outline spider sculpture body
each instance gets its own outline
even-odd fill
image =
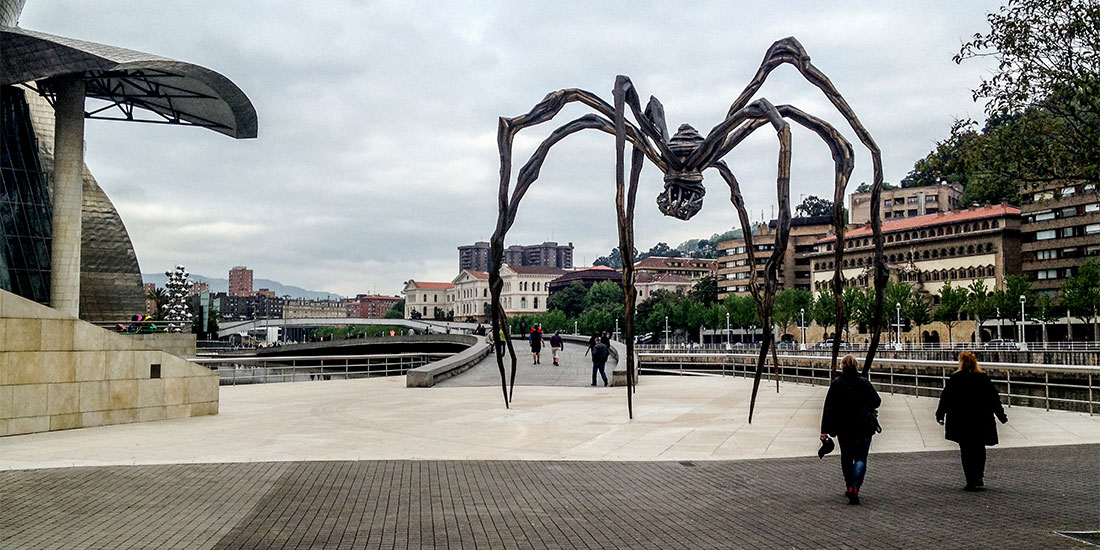
[[[661,102],[651,97],[644,111],[630,78],[617,76],[611,105],[592,93],[576,89],[565,89],[550,93],[527,114],[499,120],[498,145],[501,160],[498,221],[491,240],[490,278],[493,336],[496,340],[503,330],[507,338],[508,324],[500,299],[503,283],[499,273],[502,263],[505,235],[514,222],[521,199],[537,177],[550,148],[565,137],[585,129],[595,129],[616,136],[616,214],[623,268],[628,413],[632,419],[634,385],[633,316],[635,306],[633,240],[633,216],[640,173],[646,159],[664,174],[664,188],[655,201],[663,214],[687,221],[701,209],[705,194],[703,171],[714,168],[728,186],[745,238],[750,265],[757,265],[748,216],[738,181],[722,158],[758,128],[770,125],[777,135],[779,146],[776,186],[779,211],[776,245],[766,262],[763,285],[751,276],[748,284],[764,329],[755,375],[749,415],[750,422],[769,349],[778,368],[770,315],[778,285],[778,267],[787,248],[791,221],[790,195],[791,121],[810,129],[829,146],[834,163],[834,224],[837,237],[833,281],[837,326],[843,326],[844,313],[840,296],[844,225],[842,211],[844,191],[853,168],[853,151],[849,142],[830,124],[789,105],[775,105],[763,98],[750,102],[772,70],[785,63],[795,66],[806,80],[820,89],[846,120],[872,155],[873,169],[871,216],[875,244],[875,314],[872,320],[871,345],[862,370],[868,372],[878,343],[883,299],[887,275],[878,210],[882,183],[881,157],[877,145],[827,77],[814,66],[802,46],[792,37],[773,43],[752,81],[732,104],[725,119],[704,136],[686,123],[670,136]],[[579,101],[596,111],[560,126],[544,140],[520,170],[513,190],[511,183],[513,138],[522,129],[552,120],[566,104]],[[511,377],[505,370],[503,351],[496,352],[506,407],[511,401],[516,371],[516,354],[509,341],[507,350],[511,359]],[[840,341],[835,338],[831,357],[835,371]],[[629,176],[626,171],[626,141],[632,145]]]

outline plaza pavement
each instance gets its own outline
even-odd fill
[[[581,347],[567,351],[565,364],[521,362],[513,406],[505,409],[495,364],[486,363],[438,388],[406,388],[403,377],[223,387],[219,415],[0,438],[0,548],[748,548],[1083,548],[1082,543],[1054,534],[1055,530],[1100,530],[1100,416],[1017,407],[1006,409],[1011,423],[999,426],[1002,444],[990,450],[987,493],[962,493],[957,447],[946,441],[934,417],[935,399],[884,394],[880,417],[884,432],[874,440],[861,513],[841,504],[842,483],[835,456],[816,459],[818,425],[825,388],[785,383],[778,394],[772,381],[762,387],[753,424],[746,423],[751,380],[707,377],[644,377],[635,394],[633,420],[627,418],[625,387],[589,387],[590,369]]]

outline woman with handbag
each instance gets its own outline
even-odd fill
[[[985,447],[998,444],[998,436],[994,416],[1005,424],[1008,420],[1000,401],[998,392],[989,377],[981,370],[973,353],[966,351],[959,354],[959,369],[950,377],[941,393],[941,398],[936,414],[937,421],[945,427],[945,438],[958,443],[966,482],[964,490],[972,492],[981,491],[984,487]]]
[[[881,399],[869,381],[860,375],[855,358],[851,354],[842,358],[842,374],[832,382],[824,402],[820,440],[825,441],[830,434],[836,436],[841,450],[841,464],[846,486],[845,496],[850,504],[860,505],[859,492],[865,478],[867,457],[873,435],[880,430],[877,419],[877,409],[881,403]]]

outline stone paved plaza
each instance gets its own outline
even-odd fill
[[[749,380],[732,378],[644,377],[635,396],[635,419],[627,419],[625,388],[589,387],[586,378],[571,386],[517,386],[512,408],[504,409],[498,386],[451,387],[405,388],[403,377],[345,381],[323,381],[222,388],[219,415],[0,438],[0,548],[705,548],[1088,548],[1085,544],[1053,532],[1100,530],[1100,415],[1009,407],[1010,424],[999,426],[1003,445],[990,449],[986,493],[963,493],[958,453],[934,419],[935,399],[885,394],[880,416],[886,429],[873,443],[862,508],[846,506],[837,456],[816,459],[816,436],[824,388],[785,383],[778,395],[770,385],[762,392],[753,424],[746,423]],[[526,375],[559,376],[546,364],[525,366]],[[588,376],[583,364],[561,367]]]

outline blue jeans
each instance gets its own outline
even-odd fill
[[[847,488],[860,489],[866,472],[866,464],[871,438],[838,437],[838,441],[841,452],[841,465]]]
[[[605,385],[607,385],[608,380],[604,370],[605,366],[605,363],[593,363],[592,380],[592,385],[596,385],[596,374],[598,371],[602,378]]]

